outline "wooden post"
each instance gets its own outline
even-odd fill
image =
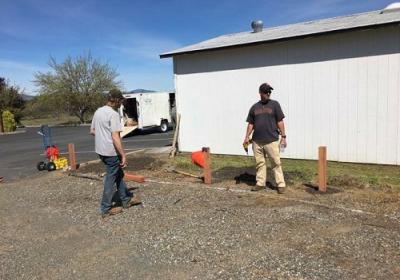
[[[169,157],[172,158],[174,158],[176,154],[177,148],[176,150],[177,143],[177,139],[179,132],[180,121],[181,115],[179,114],[177,115],[177,119],[176,121],[174,134],[172,146]]]
[[[145,177],[141,175],[137,175],[131,174],[125,172],[124,175],[124,180],[127,181],[131,181],[139,183],[144,183],[145,181]]]
[[[76,170],[76,159],[75,148],[73,143],[69,143],[68,145],[69,161],[70,166],[70,170]]]
[[[203,147],[202,150],[205,161],[205,165],[203,169],[204,179],[204,183],[207,184],[211,184],[212,179],[211,174],[211,163],[210,152],[210,148],[206,147]]]
[[[318,188],[320,192],[326,192],[327,188],[327,147],[325,146],[320,146],[318,150],[319,151],[318,170]]]

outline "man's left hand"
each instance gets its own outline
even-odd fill
[[[121,168],[125,168],[127,165],[127,159],[125,155],[123,155],[122,157],[121,155],[121,159],[120,166]]]
[[[287,147],[287,143],[286,138],[281,138],[280,143],[280,145],[282,145],[286,148]]]

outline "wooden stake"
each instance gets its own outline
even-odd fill
[[[318,187],[320,192],[326,192],[327,188],[327,147],[325,146],[320,146],[318,150],[319,150],[318,170]]]
[[[76,159],[75,148],[73,143],[69,143],[68,146],[69,160],[70,170],[76,170]]]
[[[204,183],[207,184],[211,184],[212,179],[211,174],[211,163],[210,152],[210,148],[206,147],[203,147],[202,150],[205,161],[205,165],[203,170],[204,174]]]
[[[145,177],[141,175],[137,175],[131,174],[124,172],[124,180],[127,181],[131,181],[139,183],[144,183],[145,181]]]
[[[178,170],[172,169],[171,172],[172,172],[183,175],[199,179],[203,179],[203,177],[189,173]]]
[[[174,134],[172,146],[169,157],[172,158],[174,158],[176,154],[177,148],[176,150],[177,143],[177,139],[179,131],[180,122],[181,116],[179,113],[177,116],[177,119]]]

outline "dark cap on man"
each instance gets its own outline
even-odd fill
[[[259,90],[260,93],[265,93],[263,94],[271,93],[271,92],[273,89],[268,83],[264,83],[260,85]]]
[[[122,92],[118,89],[114,89],[110,90],[107,96],[108,100],[111,101],[117,101],[123,99],[123,97]]]

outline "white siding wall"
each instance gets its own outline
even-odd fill
[[[198,150],[203,146],[210,146],[212,153],[231,154],[244,154],[241,144],[244,137],[246,125],[245,120],[250,106],[259,100],[258,87],[262,82],[269,82],[275,89],[271,97],[280,102],[285,114],[288,139],[288,147],[282,156],[290,158],[316,159],[318,146],[325,144],[328,148],[328,159],[349,162],[400,164],[400,28],[396,26],[377,29],[338,34],[271,44],[176,56],[174,62],[177,109],[181,114],[180,149],[184,151]]]

